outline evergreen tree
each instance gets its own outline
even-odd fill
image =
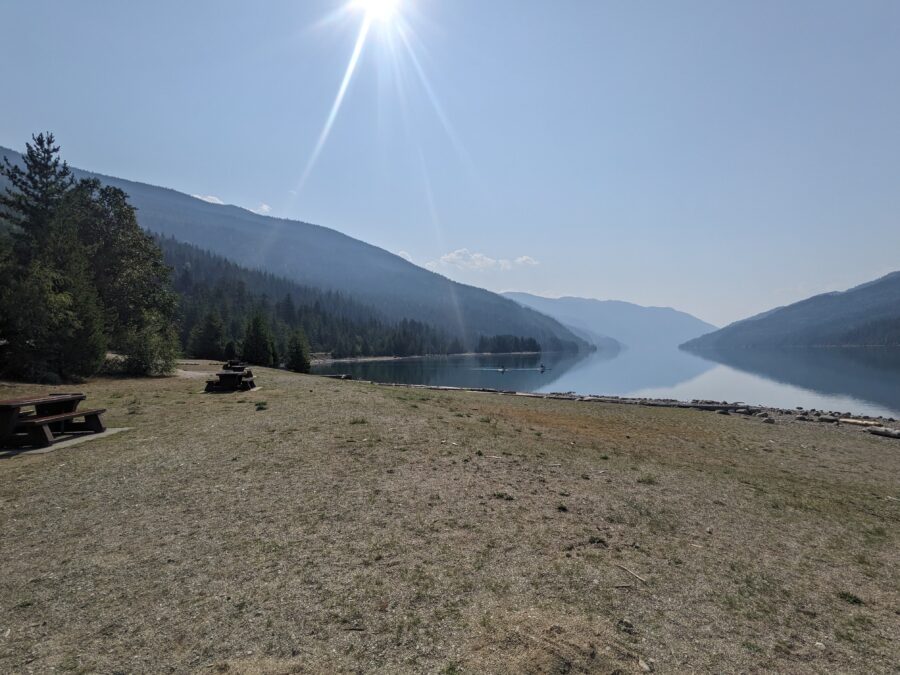
[[[51,372],[50,362],[52,358],[51,343],[54,324],[53,317],[60,315],[54,301],[52,270],[33,261],[25,270],[17,265],[8,266],[12,273],[4,277],[10,281],[2,285],[2,304],[0,308],[2,361],[0,361],[0,370],[6,377],[41,382],[59,380],[59,375]]]
[[[237,346],[234,341],[228,341],[224,349],[224,358],[229,361],[238,359],[237,358],[238,351]]]
[[[17,324],[21,316],[12,312],[13,306],[22,300],[16,297],[16,292],[22,293],[16,278],[20,271],[13,257],[13,244],[12,239],[8,232],[0,230],[0,279],[4,280],[0,285],[0,372],[3,372],[5,364],[9,363],[12,359],[10,351],[17,342]]]
[[[26,151],[23,157],[25,169],[13,164],[5,156],[0,167],[0,175],[6,177],[11,185],[0,197],[1,217],[13,227],[14,247],[20,264],[27,265],[47,237],[50,224],[61,201],[75,181],[67,164],[59,159],[59,147],[55,145],[54,135],[48,132],[32,136],[33,143],[26,143]]]
[[[13,267],[15,273],[4,286],[2,297],[2,358],[0,368],[8,376],[42,382],[78,379],[96,372],[104,360],[106,348],[101,312],[95,290],[91,285],[86,259],[71,232],[61,228],[47,237],[39,256],[32,260],[26,268]]]
[[[121,368],[125,374],[140,376],[161,376],[170,374],[174,369],[178,355],[177,336],[174,326],[167,317],[152,313],[144,315],[142,322],[128,327],[120,337],[121,350],[124,356]]]
[[[77,235],[77,229],[61,212],[61,205],[73,183],[68,167],[59,160],[52,135],[39,134],[27,146],[24,169],[5,161],[0,171],[12,184],[0,198],[3,220],[12,227],[4,245],[3,263],[7,272],[4,293],[0,295],[0,313],[4,318],[0,323],[0,340],[4,341],[0,371],[11,376],[40,381],[81,378],[96,371],[102,363],[106,348],[100,304],[91,280],[86,253]]]
[[[43,247],[38,253],[32,265],[35,274],[46,274],[50,282],[45,297],[50,308],[44,348],[48,356],[49,372],[55,373],[63,380],[79,379],[97,372],[104,362],[107,344],[100,301],[92,282],[86,254],[79,242],[75,228],[58,215],[52,222]]]
[[[293,332],[289,338],[286,364],[287,368],[293,371],[303,373],[309,373],[311,368],[310,357],[310,351],[308,341],[302,330],[298,329]]]
[[[248,363],[269,367],[275,365],[274,345],[271,332],[268,324],[261,312],[257,312],[252,316],[247,325],[242,344],[242,359]]]
[[[23,168],[4,160],[0,172],[11,184],[0,198],[0,223],[8,227],[0,242],[0,266],[5,282],[0,293],[0,373],[32,380],[76,379],[96,372],[102,364],[108,346],[123,354],[127,372],[158,375],[173,368],[178,346],[175,324],[176,298],[169,288],[168,270],[154,241],[139,228],[132,208],[121,190],[102,187],[97,180],[84,180],[76,184],[66,163],[61,161],[52,133],[33,136],[33,144],[27,144]]]
[[[153,239],[139,227],[133,207],[128,203],[126,194],[117,188],[102,186],[95,178],[78,182],[62,200],[59,210],[68,221],[75,224],[83,246],[92,260],[93,282],[104,310],[105,328],[112,348],[128,357],[136,346],[139,352],[131,362],[133,367],[145,362],[153,363],[151,373],[157,373],[162,362],[174,360],[168,355],[177,351],[177,337],[171,329],[177,310],[176,298],[170,287],[170,271],[163,261],[162,253]],[[134,339],[134,335],[146,335],[159,351],[158,357],[146,352],[147,345],[138,345]]]
[[[192,357],[218,360],[226,358],[224,326],[220,317],[215,312],[207,312],[201,321],[197,323],[191,333],[188,351]]]
[[[292,297],[288,292],[284,297],[282,301],[280,301],[276,307],[277,317],[288,326],[292,326],[296,325],[298,317],[295,305]]]

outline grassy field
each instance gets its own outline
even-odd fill
[[[900,661],[900,441],[874,437],[856,429],[778,419],[778,423],[696,411],[386,387],[255,369],[262,392],[204,395],[202,373],[155,380],[98,380],[82,385],[90,406],[108,407],[107,424],[132,430],[55,452],[0,460],[0,671],[5,672],[486,672],[897,672]],[[48,389],[18,385],[0,387],[0,399]]]

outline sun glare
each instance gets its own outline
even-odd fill
[[[384,21],[388,21],[393,18],[399,8],[400,0],[356,0],[355,5],[366,12],[367,17],[373,20]]]
[[[371,30],[377,22],[384,30],[379,33],[395,32],[387,28],[400,30],[402,23],[397,16],[402,0],[352,0],[343,6],[344,9],[357,10],[364,13],[353,51],[328,116],[298,184],[297,193],[302,189],[311,173],[330,135],[333,126],[341,107]]]

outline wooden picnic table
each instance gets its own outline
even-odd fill
[[[74,432],[101,432],[106,429],[99,417],[106,409],[86,410],[78,411],[77,407],[87,396],[82,393],[60,393],[16,399],[0,400],[0,446],[11,445],[33,445],[44,447],[51,445],[56,439],[55,434]],[[74,422],[79,417],[85,418],[83,422]]]
[[[244,378],[244,371],[223,370],[215,373],[221,383],[226,386],[232,386],[237,389]]]
[[[206,392],[247,391],[256,388],[253,375],[251,370],[242,365],[240,370],[227,369],[227,364],[225,369],[215,373],[217,380],[207,380]]]

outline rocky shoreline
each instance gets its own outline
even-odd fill
[[[853,427],[879,436],[900,439],[900,429],[887,426],[898,422],[894,417],[856,415],[849,412],[819,410],[800,406],[793,409],[733,402],[695,399],[689,402],[672,399],[659,399],[593,395],[579,395],[572,392],[536,393],[488,388],[471,388],[447,386],[377,382],[365,380],[356,381],[380,386],[441,391],[462,391],[543,399],[644,406],[701,410],[722,415],[735,415],[757,419],[767,424],[788,423],[818,423]],[[351,375],[323,375],[332,379],[353,380]]]

